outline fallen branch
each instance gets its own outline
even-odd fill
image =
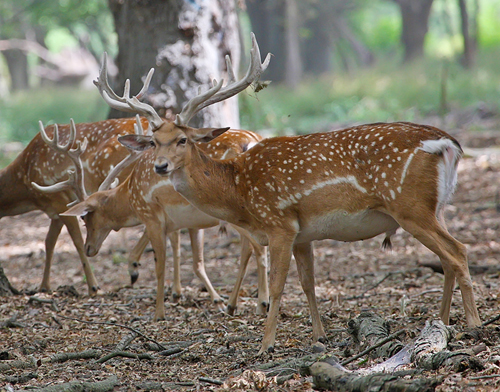
[[[406,334],[406,330],[401,330],[389,336],[386,338],[381,340],[377,343],[374,345],[369,347],[353,357],[343,361],[341,364],[344,366],[360,358],[374,350],[399,337],[400,335],[405,334]]]
[[[360,313],[358,317],[348,322],[349,331],[355,340],[357,342],[363,347],[368,346],[365,353],[364,355],[375,350],[374,357],[390,357],[400,351],[404,346],[400,341],[394,341],[395,338],[404,332],[398,332],[396,336],[389,336],[390,330],[388,323],[382,318],[372,312],[365,311]],[[348,360],[346,363],[352,362],[352,360]]]
[[[87,321],[79,319],[61,315],[58,316],[61,317],[65,319],[73,320],[79,322],[87,324],[100,325],[105,325],[118,327],[127,329],[135,333],[145,339],[154,343],[163,350],[167,349],[162,345],[162,344],[151,338],[134,328],[130,327],[126,325],[108,322],[103,322]]]
[[[118,356],[123,357],[142,360],[143,359],[153,360],[153,357],[151,354],[145,353],[136,354],[134,353],[122,351],[114,351],[104,356],[95,362],[100,364],[104,363],[109,360]]]
[[[7,383],[16,384],[22,384],[27,382],[34,378],[38,378],[38,374],[33,372],[28,372],[30,373],[27,373],[15,376],[5,376],[5,380]]]
[[[199,377],[198,381],[203,382],[215,385],[223,385],[223,382],[219,380],[209,378],[205,377]]]
[[[128,346],[138,335],[136,332],[132,331],[132,332],[124,336],[116,346],[115,351],[124,351]]]
[[[33,389],[33,391],[40,392],[65,392],[69,391],[102,392],[112,391],[119,383],[118,378],[114,375],[103,381],[93,382],[89,382],[73,381],[65,383],[53,385],[37,389]]]
[[[36,296],[31,296],[28,301],[28,304],[35,303],[33,302],[44,304],[50,304],[53,311],[59,312],[59,309],[57,304],[55,300],[54,299],[50,299],[40,298]]]
[[[16,312],[13,316],[6,320],[2,322],[0,322],[0,329],[5,328],[24,328],[26,327],[24,324],[17,322],[17,318],[19,314]]]
[[[32,356],[30,361],[13,360],[1,361],[0,364],[0,372],[3,372],[8,371],[14,369],[27,369],[36,368],[37,366],[36,361]]]
[[[91,349],[79,352],[72,352],[56,354],[50,357],[42,359],[38,361],[38,365],[49,363],[62,363],[70,360],[91,359],[98,358],[102,353],[98,350]]]

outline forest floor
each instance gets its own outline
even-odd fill
[[[292,360],[312,354],[312,331],[306,299],[301,289],[295,264],[291,267],[281,304],[275,353],[258,356],[265,318],[255,315],[257,284],[256,264],[252,260],[241,291],[237,315],[233,317],[219,312],[192,271],[190,247],[187,234],[182,234],[182,274],[183,296],[178,303],[173,303],[169,292],[166,301],[166,321],[153,322],[156,284],[153,253],[147,250],[141,261],[139,281],[130,287],[125,260],[127,253],[142,234],[141,227],[111,233],[98,256],[91,260],[101,291],[96,297],[89,297],[80,262],[65,229],[58,241],[51,277],[54,292],[34,294],[41,280],[44,260],[44,239],[50,221],[38,211],[19,216],[3,218],[0,225],[0,263],[13,286],[23,292],[22,296],[0,297],[0,391],[52,386],[70,381],[93,382],[105,380],[114,374],[117,378],[115,391],[157,390],[197,391],[202,390],[308,391],[313,389],[312,378],[299,370]],[[315,243],[317,298],[327,337],[326,350],[344,361],[362,351],[347,330],[348,322],[367,309],[384,318],[394,332],[406,330],[400,337],[404,345],[415,338],[428,320],[437,319],[443,286],[443,275],[421,264],[439,262],[437,257],[400,229],[393,238],[393,251],[381,251],[382,236],[356,243],[343,243],[327,240]],[[459,167],[459,185],[452,204],[446,207],[445,215],[450,233],[467,246],[478,308],[482,321],[491,320],[500,313],[499,237],[500,145],[499,119],[495,118],[482,130],[458,129],[452,133],[461,141],[467,153]],[[500,391],[500,324],[498,320],[476,330],[469,330],[466,326],[460,291],[455,289],[450,319],[457,332],[450,345],[451,349],[487,345],[476,357],[481,366],[458,368],[443,367],[417,375],[437,380],[438,391]],[[221,296],[229,296],[238,270],[239,237],[233,232],[221,237],[216,227],[205,231],[205,257],[207,273]],[[135,354],[147,354],[144,359],[119,357],[100,363],[93,359],[68,360],[64,362],[52,362],[50,358],[57,354],[97,350],[96,358],[112,352],[122,339],[130,335],[130,328],[140,332],[123,350]],[[348,365],[349,370],[367,367],[381,360],[366,355]],[[2,370],[2,365],[15,360],[36,363],[33,368]],[[167,265],[167,283],[171,284],[172,264]],[[158,352],[153,342],[161,343],[168,352]]]

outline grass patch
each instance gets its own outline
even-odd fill
[[[91,122],[105,119],[109,109],[98,93],[97,89],[84,90],[73,87],[44,87],[15,93],[7,100],[0,102],[0,142],[17,141],[26,144],[39,132],[38,121],[42,121],[45,125],[53,123],[68,123],[71,117],[77,122]]]

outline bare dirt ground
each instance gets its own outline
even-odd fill
[[[67,232],[63,231],[56,248],[51,280],[54,293],[36,294],[36,298],[52,300],[50,304],[30,300],[30,292],[36,290],[41,280],[44,260],[44,240],[49,221],[42,213],[34,212],[20,216],[1,219],[0,228],[0,263],[13,286],[26,294],[0,298],[0,352],[0,367],[7,360],[37,361],[38,367],[30,369],[12,369],[0,373],[0,391],[50,386],[75,380],[93,382],[117,375],[116,391],[155,390],[224,390],[224,386],[213,384],[219,381],[232,382],[246,370],[260,370],[269,377],[259,385],[248,383],[248,390],[312,390],[312,379],[287,365],[284,360],[303,357],[311,352],[311,328],[306,300],[300,286],[295,266],[291,267],[282,301],[275,353],[257,357],[264,328],[264,318],[255,315],[257,283],[256,265],[252,261],[240,295],[238,314],[234,317],[218,312],[192,271],[188,235],[183,233],[182,298],[179,303],[172,303],[170,295],[166,301],[167,319],[161,322],[152,322],[155,298],[154,258],[151,250],[143,255],[138,283],[130,287],[125,257],[142,232],[141,228],[126,229],[109,235],[100,254],[91,261],[102,292],[96,297],[89,297],[80,263]],[[407,331],[401,338],[404,344],[416,336],[428,320],[437,319],[444,276],[420,264],[438,262],[438,258],[405,232],[399,230],[393,239],[393,251],[387,252],[380,250],[382,237],[355,243],[324,241],[315,243],[317,291],[320,311],[328,338],[326,351],[346,360],[361,351],[346,330],[348,321],[368,309],[388,320],[393,332],[403,329]],[[499,315],[500,303],[499,242],[500,215],[498,196],[500,189],[500,148],[500,134],[492,131],[456,131],[456,135],[463,144],[468,155],[459,166],[459,185],[453,203],[445,209],[449,231],[468,248],[470,265],[489,267],[473,272],[474,288],[480,315],[484,322]],[[457,288],[453,299],[451,321],[458,333],[452,343],[453,348],[466,348],[485,343],[487,348],[476,356],[483,366],[476,368],[455,369],[444,367],[418,376],[439,379],[437,391],[500,391],[500,320],[472,332],[466,328],[461,298]],[[240,240],[234,232],[223,238],[215,227],[205,232],[205,259],[208,274],[220,295],[229,295],[237,273]],[[127,326],[141,332],[124,350],[131,353],[149,355],[147,359],[117,357],[102,363],[92,359],[51,363],[50,357],[57,354],[96,349],[100,357],[112,351],[131,331],[122,326]],[[377,361],[365,356],[347,366],[351,369],[369,366]],[[152,350],[152,341],[158,342],[175,354],[169,355]],[[277,377],[293,374],[289,380],[278,385]],[[73,294],[62,285],[73,286],[80,296]],[[167,283],[171,283],[171,264],[167,268]],[[285,365],[271,367],[262,365],[281,362]],[[5,321],[15,317],[14,325],[5,325]],[[489,129],[498,129],[498,120]],[[21,375],[28,376],[21,380],[13,378]]]

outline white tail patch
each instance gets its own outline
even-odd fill
[[[436,213],[437,215],[446,204],[450,201],[455,191],[457,184],[457,165],[462,153],[460,148],[450,139],[442,139],[438,140],[422,141],[422,150],[429,153],[436,154],[442,154],[443,160],[438,165],[438,203]]]

